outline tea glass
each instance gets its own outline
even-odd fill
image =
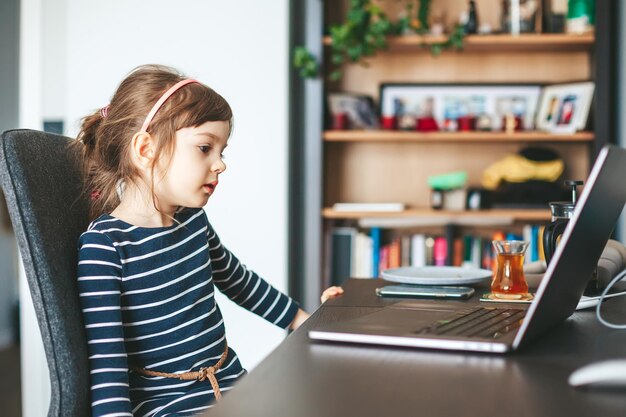
[[[524,261],[524,255],[529,245],[529,241],[507,240],[495,240],[493,244],[496,254],[497,268],[492,280],[491,287],[491,291],[494,296],[498,298],[509,299],[520,299],[528,295],[528,285],[526,281],[523,269]]]

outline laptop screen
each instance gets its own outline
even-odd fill
[[[626,202],[626,149],[606,145],[600,152],[595,162],[579,200],[576,205],[573,215],[568,224],[536,294],[535,299],[529,308],[524,321],[513,343],[514,349],[527,342],[569,317],[575,310],[577,304],[595,270],[597,263],[623,209]]]

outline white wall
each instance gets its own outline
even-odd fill
[[[227,171],[220,179],[220,186],[207,207],[210,219],[224,243],[246,264],[258,272],[281,290],[286,290],[287,192],[288,4],[286,0],[267,2],[252,0],[189,0],[175,4],[169,0],[111,0],[106,2],[90,0],[66,0],[68,13],[66,17],[67,47],[66,119],[70,136],[76,134],[78,120],[92,110],[107,104],[116,86],[130,69],[143,63],[161,63],[173,66],[211,86],[229,101],[235,114],[235,128],[226,155]],[[231,307],[232,303],[219,299],[226,321],[229,343],[239,354],[245,367],[251,368],[280,342],[285,333],[252,315]]]
[[[67,0],[35,0],[41,3],[41,49],[40,54],[42,72],[40,77],[43,88],[41,100],[41,108],[43,119],[48,120],[62,120],[66,116],[67,72],[67,16],[68,12],[67,5]]]
[[[43,34],[42,15],[42,0],[20,0],[20,29],[19,78],[19,128],[42,129],[42,75],[45,71],[42,65],[42,43],[45,38]],[[50,386],[46,364],[40,332],[36,321],[32,300],[28,291],[28,286],[21,260],[18,262],[19,272],[20,324],[21,342],[20,350],[21,354],[22,411],[22,417],[39,417],[45,415],[50,396]]]
[[[235,113],[235,129],[226,153],[228,169],[220,179],[220,186],[207,207],[209,217],[225,245],[245,263],[279,289],[287,291],[287,185],[288,19],[288,1],[228,0],[188,0],[176,3],[169,0],[21,0],[24,16],[21,50],[29,61],[21,66],[21,76],[32,84],[22,86],[22,109],[27,109],[21,125],[40,129],[42,119],[65,119],[66,135],[74,136],[78,132],[79,118],[107,104],[118,83],[135,66],[147,63],[159,63],[173,66],[211,86],[229,101]],[[225,318],[229,344],[237,351],[244,366],[250,370],[285,338],[285,332],[241,309],[223,297],[217,297]],[[45,396],[34,390],[24,398],[24,402],[45,401]],[[21,327],[23,332],[31,331],[36,324],[32,320]]]

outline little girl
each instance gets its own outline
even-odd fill
[[[92,407],[93,416],[190,416],[208,408],[245,373],[235,353],[227,344],[223,319],[214,297],[214,286],[236,303],[282,328],[296,329],[308,316],[292,299],[278,291],[244,265],[222,245],[203,209],[218,185],[219,175],[224,172],[223,153],[232,130],[232,112],[227,102],[213,90],[166,67],[145,65],[133,71],[120,84],[109,105],[85,118],[76,145],[84,148],[86,185],[89,195],[92,222],[79,240],[78,283],[89,349]],[[331,287],[322,294],[322,300],[343,293],[340,287]]]

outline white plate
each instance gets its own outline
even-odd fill
[[[408,284],[427,285],[462,285],[479,283],[493,276],[492,270],[465,267],[443,266],[425,266],[423,267],[404,267],[384,270],[381,274],[384,279],[389,281]]]

